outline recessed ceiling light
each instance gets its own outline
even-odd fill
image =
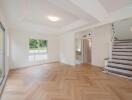
[[[53,22],[56,22],[60,20],[60,18],[58,17],[52,16],[48,16],[48,19]]]

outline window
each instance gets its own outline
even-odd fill
[[[35,39],[29,39],[29,61],[37,61],[44,60],[48,59],[48,41],[47,40]]]
[[[0,24],[0,83],[2,83],[3,78],[4,80],[5,72],[5,30],[1,23]]]

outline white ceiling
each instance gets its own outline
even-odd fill
[[[108,12],[112,12],[120,9],[126,6],[131,6],[132,2],[132,0],[99,0],[100,2],[103,6]]]
[[[13,30],[29,32],[51,34],[59,34],[73,30],[80,28],[85,27],[93,26],[104,22],[105,21],[111,20],[111,22],[113,18],[119,19],[115,17],[118,13],[118,17],[120,18],[124,15],[118,12],[119,11],[124,9],[122,8],[131,7],[132,3],[132,0],[1,0],[0,2],[2,6],[4,11],[7,18],[9,28]],[[57,22],[52,22],[48,20],[47,16],[56,16],[60,18],[61,20]]]

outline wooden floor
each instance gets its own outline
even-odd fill
[[[4,90],[1,100],[132,100],[132,81],[126,79],[111,75],[108,75],[102,72],[101,69],[88,65],[80,65],[73,67],[71,66],[58,63],[52,63],[54,64],[49,64],[33,67],[17,70],[11,71]]]

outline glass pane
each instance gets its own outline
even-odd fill
[[[0,83],[3,78],[4,76],[4,33],[2,29],[1,28],[0,26]]]
[[[48,41],[47,40],[35,39],[29,39],[29,61],[33,61],[33,62],[37,61],[41,61],[49,59],[48,58]]]

